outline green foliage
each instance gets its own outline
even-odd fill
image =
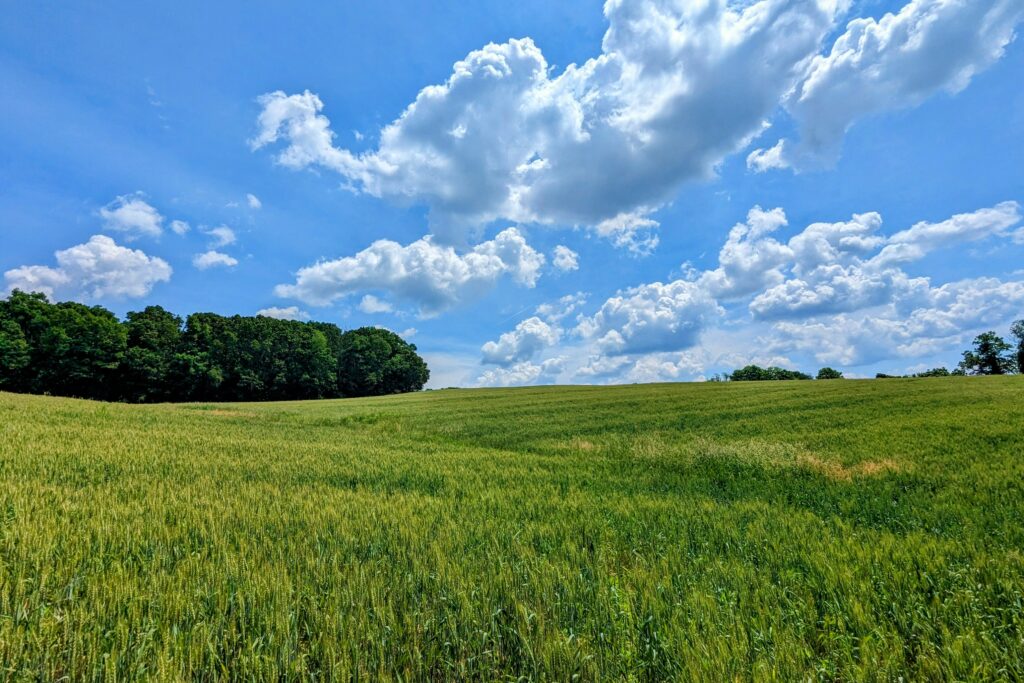
[[[341,340],[340,389],[345,396],[361,396],[390,394],[421,390],[429,378],[429,372],[425,363],[416,353],[416,346],[407,343],[391,331],[373,327],[365,327],[343,333]]]
[[[1016,341],[1015,359],[1017,372],[1024,374],[1024,319],[1013,322],[1011,326],[1011,334]]]
[[[951,375],[950,371],[945,367],[937,367],[915,374],[914,377],[924,378],[927,377],[945,377]]]
[[[830,367],[822,367],[817,374],[816,379],[820,380],[837,379],[843,379],[843,373]]]
[[[1021,377],[977,379],[768,383],[759,382],[444,391],[341,401],[126,406],[0,393],[0,671],[10,680],[248,680],[853,681],[1024,680],[1024,524],[1024,408]]]
[[[789,370],[774,366],[764,368],[752,364],[736,370],[728,377],[732,381],[763,381],[786,380],[808,380],[812,379],[810,375],[797,371]]]
[[[344,333],[335,325],[281,320],[264,317],[222,316],[210,313],[192,314],[183,324],[182,319],[156,305],[128,315],[123,323],[106,309],[74,303],[50,304],[42,294],[28,294],[15,290],[8,299],[0,301],[0,387],[12,391],[138,402],[198,400],[244,401],[304,399],[397,393],[421,389],[429,376],[426,365],[411,346],[393,333],[370,328]]]
[[[977,336],[973,343],[974,349],[963,352],[963,358],[959,366],[966,374],[979,375],[1001,375],[1016,371],[1016,359],[1010,354],[1011,346],[993,331],[988,331]]]

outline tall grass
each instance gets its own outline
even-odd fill
[[[402,397],[303,403],[133,406],[0,394],[0,664],[4,677],[16,680],[228,679],[737,680],[907,680],[1024,678],[1024,385],[1020,378],[951,378],[916,380],[582,387],[430,392]]]

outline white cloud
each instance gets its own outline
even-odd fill
[[[288,307],[270,307],[258,310],[256,315],[266,317],[285,320],[310,320],[310,315],[296,306],[290,306]]]
[[[893,358],[911,358],[924,356],[944,350],[955,352],[976,333],[1008,321],[1019,312],[1024,304],[1024,282],[1002,282],[994,278],[980,278],[952,283],[928,290],[925,297],[925,304],[907,313],[901,311],[894,305],[868,312],[844,314],[821,320],[779,323],[774,327],[779,334],[772,342],[772,348],[783,350],[799,350],[812,354],[819,362],[855,365]]]
[[[502,367],[486,370],[476,381],[476,386],[489,387],[498,387],[519,386],[531,384],[549,384],[555,381],[564,368],[564,358],[552,358],[537,364],[527,361],[518,363],[509,367]]]
[[[554,249],[552,261],[555,268],[563,272],[574,271],[579,268],[578,261],[578,254],[566,246],[562,245],[557,245]]]
[[[750,310],[757,318],[804,318],[825,314],[855,311],[896,301],[905,309],[915,304],[929,286],[927,278],[912,278],[896,266],[918,260],[936,249],[1004,234],[1021,220],[1020,207],[1016,202],[1004,202],[992,207],[957,215],[938,223],[920,222],[885,239],[876,233],[883,221],[878,213],[856,214],[851,221],[835,223],[815,223],[791,239],[788,245],[793,255],[792,269],[794,277],[778,283],[757,295],[750,304]]]
[[[733,227],[721,251],[717,268],[700,273],[690,269],[682,280],[641,285],[606,300],[594,316],[580,316],[576,331],[584,342],[578,351],[588,358],[574,369],[575,377],[600,381],[644,381],[699,378],[711,369],[738,367],[754,361],[791,367],[787,352],[808,353],[822,362],[857,364],[895,357],[919,357],[960,344],[964,335],[985,326],[1001,324],[1021,309],[1024,283],[985,278],[934,286],[927,277],[913,277],[897,266],[920,259],[932,251],[995,236],[1012,242],[1015,227],[1021,220],[1020,207],[1012,201],[933,223],[921,222],[887,237],[879,233],[883,219],[876,213],[855,214],[847,221],[811,224],[784,243],[772,236],[787,223],[782,209],[751,209],[745,222]],[[719,301],[744,301],[752,319],[741,315],[739,306],[726,313]]]
[[[1015,25],[1024,17],[1024,5],[1018,0],[913,0],[895,14],[889,13],[878,20],[871,18],[854,19],[837,39],[828,54],[818,56],[809,64],[805,76],[784,103],[799,125],[799,142],[783,140],[768,150],[755,150],[748,158],[748,166],[758,171],[789,166],[802,167],[833,163],[838,156],[843,135],[856,120],[875,113],[915,106],[940,91],[954,94],[967,87],[973,76],[998,60],[1013,37]]]
[[[489,341],[482,346],[483,362],[491,364],[509,366],[520,361],[528,360],[544,349],[555,345],[560,341],[561,329],[534,316],[520,322],[512,331],[501,334],[498,341]]]
[[[202,232],[211,238],[210,245],[213,248],[217,248],[230,245],[236,242],[237,238],[235,232],[229,227],[225,225],[211,228],[205,227],[201,228]]]
[[[879,266],[918,260],[930,252],[948,245],[980,240],[995,235],[1002,235],[1021,221],[1020,205],[1014,201],[1007,201],[990,208],[982,209],[971,213],[959,214],[939,223],[920,222],[891,236],[882,250],[873,260]]]
[[[152,206],[146,202],[142,193],[138,192],[133,194],[119,196],[109,204],[99,210],[105,229],[127,234],[125,239],[132,240],[140,236],[156,237],[162,233],[163,216]]]
[[[254,210],[258,210],[262,208],[262,204],[261,199],[250,193],[246,195],[247,203],[250,208]]]
[[[476,227],[496,219],[604,227],[599,232],[636,251],[649,251],[656,242],[648,214],[671,199],[682,182],[708,176],[724,157],[743,148],[761,130],[784,94],[791,90],[832,25],[838,9],[834,0],[761,0],[740,5],[719,2],[696,4],[665,0],[615,0],[605,4],[608,27],[599,56],[554,75],[539,48],[529,38],[487,45],[456,63],[446,83],[425,87],[399,117],[381,131],[378,148],[358,155],[337,147],[320,99],[310,91],[289,95],[280,91],[263,95],[254,149],[282,142],[276,161],[291,168],[320,166],[339,172],[353,188],[379,197],[428,205],[432,229],[441,239],[456,241]]]
[[[93,235],[89,241],[55,253],[57,267],[31,265],[9,270],[5,274],[8,290],[16,288],[28,291],[40,291],[51,297],[60,296],[91,299],[128,297],[135,298],[147,295],[156,283],[169,281],[173,268],[165,261],[156,257],[150,257],[140,250],[134,250],[118,245],[109,236]]]
[[[588,295],[582,292],[563,296],[555,302],[545,303],[538,306],[536,310],[536,314],[550,323],[557,323],[582,308],[586,301]]]
[[[394,310],[391,304],[367,293],[362,299],[358,307],[362,312],[370,314],[383,313],[389,313]]]
[[[780,267],[792,259],[793,249],[765,236],[788,224],[785,214],[781,208],[766,211],[755,205],[748,213],[747,222],[737,224],[731,229],[727,240],[719,254],[719,267],[702,275],[702,283],[716,298],[725,299],[743,296],[780,282],[784,279]]]
[[[417,328],[413,327],[409,327],[399,333],[402,338],[407,339],[415,336],[418,332]]]
[[[171,231],[178,235],[182,236],[186,234],[190,231],[191,227],[187,222],[180,220],[173,220],[170,224]]]
[[[238,264],[238,260],[227,254],[214,250],[210,250],[203,253],[194,255],[192,262],[195,267],[200,270],[206,270],[213,267],[232,267]]]
[[[295,284],[279,285],[274,289],[278,296],[294,298],[312,305],[326,305],[343,296],[362,290],[385,290],[397,299],[417,305],[422,316],[429,317],[483,293],[495,285],[500,278],[507,275],[520,285],[533,288],[545,261],[544,256],[529,246],[517,228],[508,228],[491,240],[480,243],[464,254],[457,253],[454,248],[437,244],[428,236],[405,246],[389,240],[380,240],[353,256],[322,262],[299,270]]]
[[[653,209],[643,208],[639,210],[623,212],[600,221],[593,229],[594,233],[611,241],[616,247],[625,249],[635,256],[640,257],[650,255],[658,246],[660,239],[657,233],[661,223],[646,216]]]
[[[596,340],[598,347],[606,354],[622,354],[685,349],[696,344],[703,329],[723,313],[716,301],[704,287],[697,283],[684,280],[677,280],[664,284],[656,282],[628,289],[606,300],[595,315],[580,322],[578,332],[585,337]]]

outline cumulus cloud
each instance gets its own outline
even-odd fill
[[[498,387],[519,386],[531,384],[549,384],[555,381],[564,368],[564,359],[559,357],[546,360],[540,363],[535,363],[527,361],[518,363],[509,367],[502,367],[486,370],[476,381],[477,386],[488,387]]]
[[[176,235],[182,236],[186,234],[190,231],[191,227],[186,221],[180,220],[173,220],[170,224],[170,228]]]
[[[144,252],[120,246],[108,236],[94,234],[89,241],[55,253],[57,267],[30,265],[9,270],[4,274],[8,290],[40,291],[51,297],[64,296],[89,299],[114,298],[138,298],[148,294],[156,283],[170,281],[172,267],[160,258],[147,256]]]
[[[367,294],[362,299],[358,307],[360,311],[368,314],[389,313],[394,310],[392,305],[388,302],[380,299],[373,295]]]
[[[105,229],[118,232],[125,233],[125,239],[133,240],[140,236],[157,237],[162,233],[162,226],[164,218],[155,208],[145,201],[145,195],[138,192],[133,194],[119,196],[109,204],[99,210]]]
[[[954,94],[964,89],[975,75],[1000,59],[1024,13],[1024,5],[1018,0],[913,0],[896,13],[888,13],[880,19],[862,18],[852,20],[827,53],[813,58],[800,82],[785,101],[785,107],[798,123],[799,141],[781,140],[772,148],[755,150],[748,158],[748,166],[757,171],[794,166],[798,168],[833,163],[838,156],[844,134],[856,120],[875,113],[911,107],[940,92]]]
[[[937,223],[920,222],[885,239],[876,232],[883,223],[877,212],[855,215],[850,221],[835,223],[815,223],[791,239],[788,245],[792,253],[792,277],[763,291],[752,300],[749,307],[754,316],[763,319],[802,318],[831,313],[849,312],[900,300],[905,308],[917,301],[929,285],[927,278],[912,278],[896,266],[921,259],[930,252],[943,247],[978,240],[995,235],[1006,235],[1021,219],[1020,206],[1015,202],[1004,202],[992,207],[957,215]]]
[[[724,312],[709,291],[698,283],[684,280],[676,280],[666,284],[655,282],[628,289],[606,300],[596,314],[581,321],[577,329],[582,336],[595,340],[602,351],[609,354],[621,354],[684,349],[696,344],[703,329]]]
[[[746,295],[782,281],[784,277],[780,268],[794,257],[792,248],[766,236],[787,224],[785,213],[780,207],[766,211],[755,205],[748,213],[746,223],[739,223],[731,229],[726,242],[719,254],[719,268],[703,274],[702,283],[712,295],[720,299],[728,299]]]
[[[483,363],[506,366],[533,358],[537,353],[558,343],[561,336],[561,329],[534,316],[520,322],[512,331],[501,334],[497,341],[489,341],[482,346]]]
[[[205,227],[201,228],[202,232],[211,238],[210,245],[213,249],[226,246],[236,243],[237,239],[235,232],[229,227],[225,225],[209,228]]]
[[[910,276],[899,266],[920,259],[935,250],[992,237],[1012,241],[1022,217],[1016,202],[1006,202],[934,223],[921,222],[887,236],[881,233],[882,217],[874,212],[855,214],[846,221],[812,223],[785,242],[775,235],[788,224],[783,210],[754,208],[729,233],[716,268],[700,272],[691,270],[682,278],[665,284],[657,282],[628,289],[606,300],[593,316],[579,316],[575,332],[583,342],[577,351],[587,358],[574,367],[574,375],[587,381],[648,381],[700,377],[708,368],[737,367],[753,361],[790,367],[788,352],[809,353],[822,362],[860,364],[888,357],[917,357],[957,344],[979,328],[1004,322],[1020,311],[1023,282],[1004,282],[990,277],[933,286],[929,278]],[[727,311],[720,303],[737,302]],[[737,347],[737,335],[745,346]]]
[[[248,207],[254,210],[262,209],[262,203],[260,199],[254,195],[249,192],[246,196]]]
[[[432,229],[440,239],[456,241],[476,227],[501,218],[515,221],[594,226],[623,245],[639,251],[653,249],[648,213],[671,199],[681,182],[710,175],[724,157],[743,148],[762,128],[784,94],[794,87],[831,27],[838,10],[835,0],[760,0],[739,5],[716,2],[697,4],[668,0],[615,0],[605,4],[608,26],[599,56],[554,74],[540,49],[529,38],[487,45],[456,63],[446,83],[425,87],[399,117],[381,131],[379,147],[360,154],[338,147],[321,99],[312,92],[289,94],[279,91],[263,95],[252,148],[278,145],[277,162],[291,168],[318,166],[338,172],[352,188],[379,197],[429,206]]]
[[[911,358],[923,356],[953,346],[960,348],[976,331],[1002,323],[1016,315],[1024,304],[1024,282],[1003,282],[994,278],[978,278],[946,284],[927,291],[922,305],[906,313],[894,305],[869,313],[842,314],[824,319],[778,323],[775,328],[779,335],[772,341],[772,347],[781,350],[798,350],[806,352],[822,363],[862,364],[890,358]]]
[[[918,260],[930,252],[952,244],[976,241],[996,235],[1006,235],[1008,230],[1021,221],[1021,207],[1016,201],[1007,201],[990,208],[983,209],[970,213],[959,214],[939,223],[920,222],[908,229],[896,233],[889,238],[886,245],[873,261],[878,265],[887,265]]]
[[[295,283],[278,285],[275,290],[278,296],[297,299],[312,305],[326,305],[342,297],[360,290],[385,291],[397,299],[414,304],[422,316],[429,317],[481,294],[495,285],[501,277],[508,276],[521,286],[534,287],[546,258],[528,245],[522,234],[515,228],[507,228],[491,240],[480,243],[462,255],[452,247],[438,244],[428,236],[405,246],[389,240],[379,240],[355,255],[330,261],[324,261],[299,270]]]
[[[256,314],[258,316],[266,317],[285,320],[310,320],[310,315],[296,306],[291,306],[287,307],[270,307],[258,310]]]
[[[579,311],[585,303],[587,299],[587,294],[582,292],[576,292],[578,293],[566,295],[554,302],[549,302],[539,305],[536,310],[536,314],[545,320],[550,323],[558,323],[573,313]]]
[[[238,260],[230,255],[214,250],[210,250],[194,256],[192,262],[195,267],[200,270],[205,270],[215,267],[232,267],[238,265]]]
[[[566,246],[559,245],[554,248],[552,263],[556,269],[564,272],[573,271],[578,269],[578,254]]]

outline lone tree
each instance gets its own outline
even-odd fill
[[[993,331],[988,331],[977,336],[973,343],[974,349],[963,352],[963,358],[958,367],[967,374],[980,375],[1001,375],[1014,371],[1016,363],[1014,358],[1010,355],[1011,345]]]
[[[1017,372],[1024,373],[1024,318],[1014,322],[1011,326],[1011,335],[1017,340],[1016,357]]]
[[[429,371],[424,361],[416,352],[416,346],[408,343],[392,332],[381,328],[364,327],[346,332],[341,336],[341,391],[346,396],[361,396],[390,394],[421,390],[429,378]]]
[[[843,373],[830,367],[822,367],[817,374],[816,379],[820,380],[837,379],[843,379]]]

